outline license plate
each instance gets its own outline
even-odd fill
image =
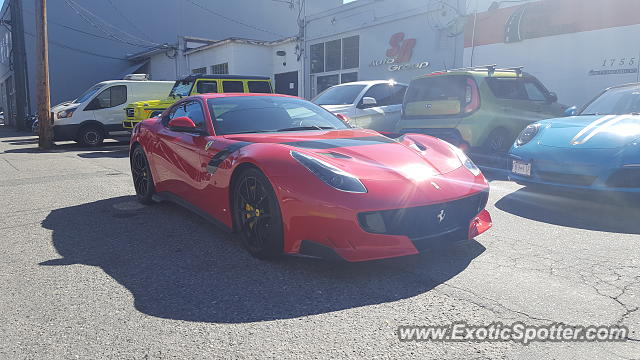
[[[526,176],[531,176],[531,164],[518,161],[513,161],[512,168],[512,172],[515,174]]]

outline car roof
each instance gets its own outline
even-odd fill
[[[524,72],[520,74],[515,73],[517,72],[505,71],[500,71],[498,70],[490,74],[486,71],[478,70],[454,70],[450,71],[435,72],[423,75],[417,78],[433,77],[452,76],[465,75],[469,75],[481,77],[502,77],[511,78],[532,76]]]
[[[399,85],[403,85],[405,86],[408,84],[396,82],[392,80],[371,80],[369,81],[358,81],[345,83],[337,85],[335,85],[335,87],[349,85],[366,85],[385,84],[390,83],[392,82]]]
[[[182,81],[186,81],[185,80],[189,81],[199,79],[216,79],[227,80],[225,79],[232,80],[270,80],[270,77],[262,76],[258,76],[236,75],[218,75],[196,74],[192,74],[182,78],[178,80]]]
[[[218,98],[239,97],[280,97],[289,98],[302,99],[300,97],[288,95],[281,94],[265,93],[209,93],[205,94],[199,94],[188,97],[191,98],[200,98],[205,100],[208,99]]]

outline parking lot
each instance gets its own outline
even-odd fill
[[[129,169],[127,144],[110,141],[98,149],[82,148],[73,143],[60,143],[53,152],[39,153],[35,137],[0,127],[0,228],[2,232],[0,251],[0,306],[0,359],[54,359],[93,358],[138,359],[267,357],[272,358],[381,358],[554,359],[575,358],[608,359],[640,359],[640,207],[630,202],[591,199],[583,195],[562,196],[533,192],[507,181],[501,172],[486,173],[492,180],[488,209],[493,217],[495,227],[475,240],[459,242],[448,248],[418,256],[358,264],[338,263],[292,257],[273,262],[255,260],[228,236],[194,214],[170,204],[143,206],[136,202]],[[620,343],[534,343],[526,346],[510,342],[399,342],[396,330],[401,325],[438,325],[461,321],[478,326],[495,322],[541,325],[556,322],[578,325],[626,325],[631,329],[630,340]]]

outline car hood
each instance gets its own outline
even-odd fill
[[[351,105],[320,105],[327,110],[334,113],[349,112],[353,109],[353,105],[349,104]]]
[[[280,147],[285,147],[289,151],[299,151],[331,164],[357,177],[378,180],[410,180],[417,182],[425,180],[432,176],[448,173],[461,167],[461,162],[452,150],[446,143],[436,140],[423,144],[419,141],[412,139],[411,135],[406,135],[397,141],[370,130],[358,129],[351,130],[311,131],[291,133],[236,135],[224,136],[230,139],[252,143],[265,143],[276,144]]]
[[[77,107],[82,104],[70,102],[66,102],[59,104],[51,108],[51,112],[56,113],[60,111],[66,110],[72,108],[73,108]]]
[[[133,108],[140,107],[144,108],[147,107],[162,107],[166,108],[172,105],[177,101],[180,99],[178,98],[167,97],[167,98],[160,100],[152,100],[140,101],[131,103],[126,107],[135,107]]]
[[[619,148],[627,145],[640,137],[640,116],[630,115],[596,115],[594,116],[577,116],[545,120],[540,122],[543,126],[537,143],[541,145],[561,148],[584,149],[610,149]]]

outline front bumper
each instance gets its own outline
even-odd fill
[[[611,161],[599,163],[570,162],[536,158],[525,156],[510,154],[509,159],[510,167],[514,160],[531,164],[531,177],[510,172],[509,179],[519,184],[527,186],[538,185],[559,188],[607,192],[632,193],[640,193],[640,167],[625,167],[621,165],[611,164]]]
[[[332,259],[343,259],[350,262],[357,262],[412,255],[448,244],[455,241],[471,239],[488,230],[492,225],[490,214],[484,209],[488,198],[488,191],[482,191],[473,195],[452,201],[417,207],[369,212],[350,211],[346,214],[317,211],[308,217],[299,217],[290,224],[289,231],[302,239],[286,252]],[[385,227],[382,233],[368,227],[366,218],[378,213],[385,223]]]

